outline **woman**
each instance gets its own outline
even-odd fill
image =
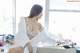
[[[25,18],[27,29],[27,34],[29,38],[30,39],[34,38],[38,33],[39,32],[43,30],[43,29],[42,25],[38,22],[38,18],[39,20],[42,16],[42,12],[43,8],[39,5],[37,5],[37,4],[33,6],[30,12],[30,14],[27,18],[26,16]]]
[[[26,27],[27,32],[26,32],[30,40],[31,46],[34,47],[41,41],[43,42],[47,42],[51,43],[55,42],[54,39],[53,39],[48,36],[47,35],[49,34],[45,33],[44,29],[40,23],[38,21],[42,16],[43,15],[42,12],[43,9],[42,6],[41,6],[37,4],[36,4],[34,5],[33,5],[32,9],[31,7],[30,15],[27,17],[22,18],[25,19]],[[31,50],[29,49],[29,51],[33,51]]]
[[[27,52],[29,49],[29,52],[30,53],[33,53],[33,48],[32,50],[33,45],[32,42],[34,41],[31,41],[33,37],[34,38],[43,28],[39,22],[38,23],[38,19],[40,19],[42,15],[42,7],[39,5],[35,4],[32,8],[29,16],[27,17],[22,17],[21,16],[20,21],[18,25],[18,32],[15,39],[16,39],[16,46],[19,46],[24,47],[26,44],[25,50],[24,48],[24,53],[27,53],[25,52],[29,53]],[[28,37],[29,37],[29,38],[28,39]],[[27,50],[27,49],[28,49],[28,50]]]
[[[25,50],[24,48],[24,53],[26,53],[29,49],[29,53],[33,53],[33,49],[31,48],[34,48],[40,41],[45,42],[52,43],[53,45],[55,41],[56,42],[53,38],[49,37],[47,33],[45,32],[43,27],[42,26],[38,21],[42,16],[43,15],[42,12],[43,9],[42,6],[41,6],[37,4],[33,5],[33,7],[31,8],[30,15],[27,17],[21,17],[19,24],[19,30],[16,36],[16,45],[20,46],[19,45],[22,47],[24,47],[26,45]],[[28,37],[29,37],[29,38],[28,39]],[[27,43],[28,44],[26,44],[26,43]],[[28,49],[28,50],[27,51],[27,49]]]
[[[42,6],[41,6],[37,4],[33,5],[32,9],[31,7],[30,15],[27,17],[22,18],[25,19],[26,26],[27,34],[30,40],[31,45],[34,49],[35,45],[36,47],[38,43],[41,42],[46,42],[52,44],[50,43],[55,44],[56,41],[54,40],[55,39],[48,36],[49,34],[44,31],[46,30],[42,27],[41,23],[38,22],[38,21],[42,16],[43,15],[42,12],[43,9]],[[28,50],[31,51],[33,50]]]

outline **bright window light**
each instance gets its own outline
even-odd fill
[[[64,39],[70,39],[75,42],[79,45],[80,45],[80,41],[79,43],[80,37],[80,5],[79,7],[80,3],[76,2],[69,2],[68,4],[68,2],[64,0],[65,1],[61,0],[60,1],[54,0],[50,0],[50,4],[49,13],[49,31],[51,34],[62,35]]]
[[[0,0],[0,34],[13,34],[13,28],[14,30],[13,25],[14,25],[13,22],[15,20],[13,20],[15,17],[14,13],[15,15],[14,10],[15,12],[14,8],[14,4],[15,5],[13,1],[14,0]]]

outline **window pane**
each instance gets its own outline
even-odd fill
[[[71,39],[79,44],[80,36],[79,38],[80,34],[80,13],[76,12],[56,12],[52,11],[54,12],[50,12],[49,17],[49,31],[50,33],[58,35],[60,34],[64,37],[63,38],[67,39],[65,38],[70,39]]]
[[[15,25],[14,21],[15,15],[15,10],[14,6],[15,8],[14,4],[15,6],[14,0],[0,0],[0,5],[1,3],[0,8],[0,34],[13,34],[13,29],[15,29],[13,26]],[[5,2],[4,3],[4,1],[5,1]]]
[[[80,10],[80,2],[67,2],[67,0],[50,0],[50,9],[62,9],[73,10],[71,9],[76,10]]]

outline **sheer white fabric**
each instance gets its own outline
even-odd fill
[[[31,42],[31,44],[33,48],[34,49],[40,42],[44,43],[48,43],[53,45],[56,44],[56,38],[54,38],[56,36],[53,36],[53,39],[50,35],[51,34],[46,33],[45,30],[40,31],[42,32],[37,31],[33,32],[30,31],[29,26],[27,29],[27,26],[25,22],[25,20],[22,16],[21,18],[18,26],[19,29],[15,39],[16,39],[16,46],[22,46],[23,47],[26,43]],[[31,32],[31,35],[35,35],[35,37],[30,40],[29,39],[27,35],[27,33],[30,34]],[[28,53],[28,51],[27,46],[24,51],[24,53]],[[34,52],[35,53],[36,52],[36,48]]]
[[[51,36],[51,35],[46,33],[45,30],[41,30],[43,31],[39,32],[39,34],[37,35],[31,40],[30,41],[32,45],[32,47],[33,47],[37,46],[41,41],[44,45],[45,43],[55,45],[57,40],[56,41],[56,37],[55,39],[53,35],[53,38],[49,36]]]
[[[29,39],[26,33],[27,32],[26,29],[26,24],[24,19],[23,18],[22,16],[20,19],[20,21],[18,25],[18,29],[19,27],[18,32],[15,38],[16,40],[16,45],[21,46],[23,47],[28,41],[29,43]]]
[[[16,46],[20,46],[24,47],[24,45],[28,43],[30,41],[28,37],[26,32],[27,32],[26,28],[26,24],[24,19],[23,18],[22,16],[20,19],[20,21],[18,25],[18,33],[16,35],[15,40],[16,40],[15,44]],[[29,53],[27,46],[24,50],[24,53]]]

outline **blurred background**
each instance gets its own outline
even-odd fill
[[[18,31],[18,24],[20,20],[20,17],[24,17],[28,16],[31,8],[34,4],[40,4],[43,8],[43,18],[42,16],[41,20],[39,20],[42,24],[43,26],[47,31],[48,32],[51,34],[59,35],[60,36],[64,38],[64,39],[68,39],[72,40],[78,44],[79,46],[80,44],[80,40],[79,42],[80,38],[80,1],[76,0],[77,1],[69,0],[0,0],[0,34],[6,34],[6,35],[10,34],[15,35]]]

